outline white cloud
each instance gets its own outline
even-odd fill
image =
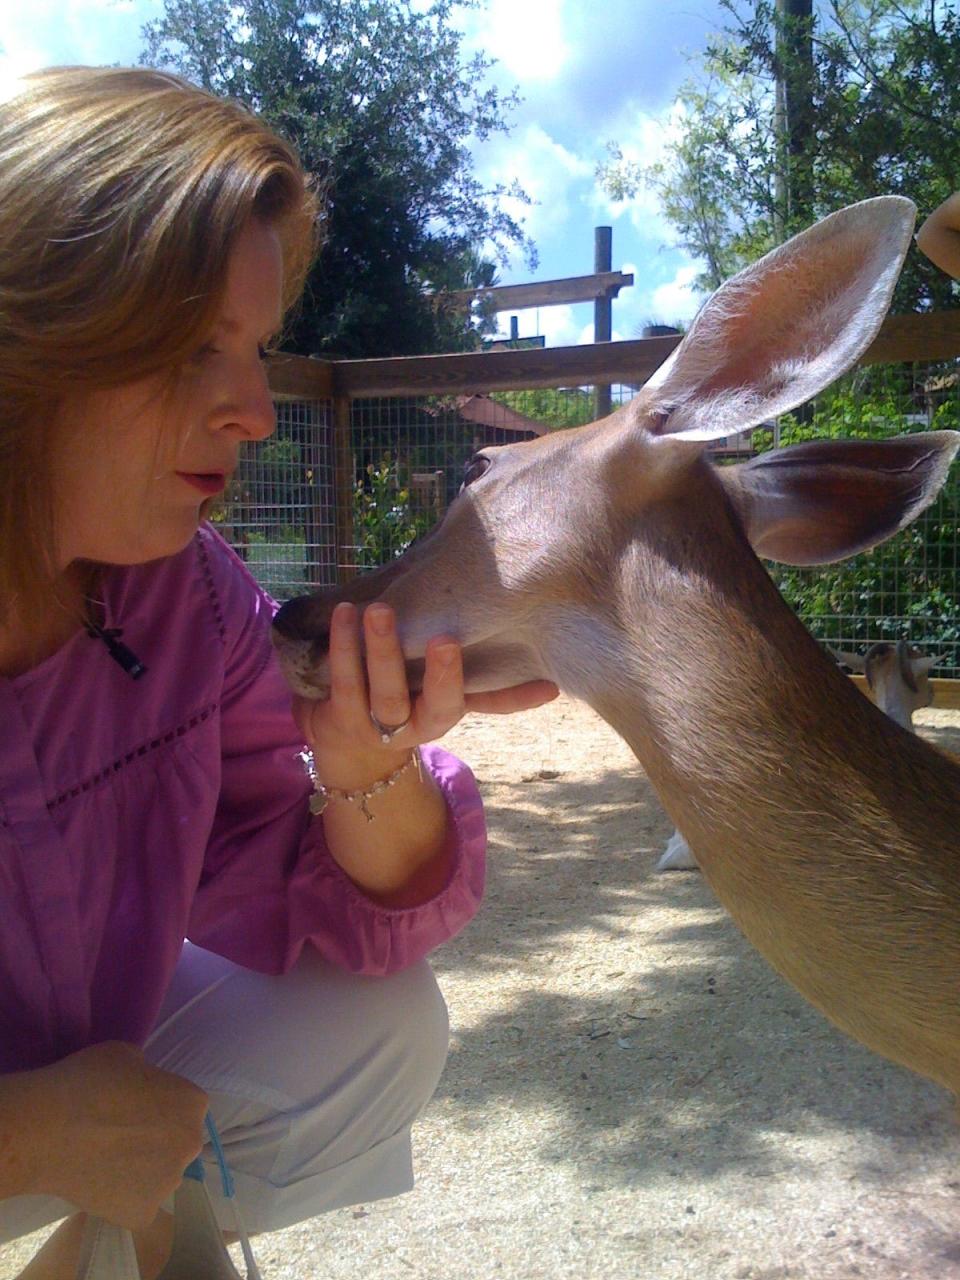
[[[538,316],[540,333],[544,333],[548,347],[576,345],[582,341],[581,332],[583,323],[582,318],[584,308],[579,306],[563,305],[541,309]]]
[[[487,7],[462,22],[468,46],[496,60],[505,76],[525,84],[551,82],[559,77],[571,59],[571,47],[564,35],[563,0],[489,0]]]
[[[686,109],[679,103],[674,103],[659,113],[633,111],[612,129],[625,163],[646,171],[660,163],[669,163],[668,147],[677,138]],[[598,181],[591,192],[589,203],[596,216],[616,220],[625,218],[645,240],[657,239],[662,246],[673,242],[673,231],[661,212],[659,198],[652,185],[641,180],[635,193],[626,200],[615,200],[604,191]]]
[[[519,331],[520,337],[541,336],[545,337],[547,348],[593,342],[593,328],[592,319],[586,325],[585,318],[592,315],[592,303],[571,305],[565,304],[539,308],[529,308],[519,312]],[[499,315],[499,329],[502,336],[506,336],[510,328],[510,312]]]
[[[570,58],[570,48],[564,39],[562,19],[563,0],[493,0],[488,11],[492,25],[488,47],[491,55],[499,59],[508,72],[525,82],[556,79]]]
[[[672,280],[655,288],[651,296],[652,314],[663,318],[662,322],[667,323],[680,322],[686,324],[693,318],[703,301],[703,295],[693,288],[693,281],[701,269],[697,264],[693,263],[680,268]]]
[[[141,26],[163,12],[159,0],[32,0],[28,5],[21,0],[0,0],[0,92],[8,95],[18,76],[52,65],[77,64],[99,65],[113,63],[135,65],[142,47]]]
[[[628,339],[640,338],[642,327],[651,323],[685,326],[694,317],[704,298],[693,289],[692,282],[701,267],[679,253],[667,255],[651,253],[650,266],[644,271],[634,271],[635,283],[633,287],[622,290],[619,297],[613,304],[614,329]],[[662,278],[669,271],[668,279]]]
[[[523,223],[528,234],[536,241],[544,241],[559,232],[578,203],[578,191],[593,183],[593,165],[558,142],[539,124],[530,124],[517,133],[479,146],[475,152],[477,176],[485,185],[519,183],[534,202],[531,206],[507,197],[500,206]]]

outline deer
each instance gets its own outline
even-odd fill
[[[671,819],[687,838],[708,884],[747,939],[787,981],[839,1028],[875,1051],[958,1094],[960,1078],[960,766],[883,714],[840,672],[781,597],[760,559],[814,565],[866,550],[901,529],[934,499],[960,443],[958,433],[937,430],[882,440],[814,440],[760,454],[739,466],[711,466],[706,445],[805,403],[856,364],[879,330],[911,238],[916,208],[904,197],[880,196],[832,213],[732,277],[705,302],[684,338],[631,402],[595,423],[479,452],[468,465],[463,488],[439,526],[394,562],[332,590],[291,600],[276,615],[273,640],[290,686],[306,698],[326,696],[328,622],[336,601],[386,601],[395,611],[411,689],[419,687],[427,638],[442,632],[460,640],[467,688],[480,691],[544,677],[590,705],[631,746]]]
[[[913,732],[913,711],[932,705],[933,693],[929,677],[930,671],[943,660],[943,656],[926,656],[915,646],[900,638],[895,644],[883,641],[872,644],[865,654],[828,649],[832,656],[841,666],[864,676],[871,696],[878,707],[899,725]],[[654,868],[657,872],[699,869],[697,861],[680,830],[674,830]]]
[[[930,671],[944,660],[944,655],[932,656],[924,655],[918,647],[901,638],[894,643],[884,641],[876,642],[862,655],[848,651],[831,651],[835,659],[843,666],[865,676],[867,686],[876,705],[889,717],[906,729],[914,731],[913,712],[929,706],[933,703],[933,691],[930,681]]]

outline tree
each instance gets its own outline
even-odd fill
[[[653,185],[682,245],[707,264],[699,285],[711,290],[740,267],[816,219],[845,204],[884,192],[908,195],[927,213],[960,185],[960,24],[956,3],[939,0],[833,0],[815,5],[808,20],[792,3],[755,0],[741,13],[733,0],[723,0],[733,22],[708,44],[697,74],[678,95],[678,133],[663,163],[644,169],[626,162],[615,146],[598,174],[610,195],[625,197],[644,182]],[[919,254],[910,254],[893,301],[895,311],[938,309],[959,305],[951,281]],[[778,88],[790,87],[810,121],[794,132],[785,110],[777,110]],[[810,94],[797,96],[805,76]],[[786,153],[789,182],[782,182]]]
[[[596,398],[594,392],[580,387],[569,387],[556,389],[535,389],[494,393],[492,398],[519,413],[552,429],[559,429],[586,424],[596,419]]]
[[[394,355],[469,348],[478,344],[478,331],[469,313],[439,306],[429,292],[484,284],[512,245],[522,245],[531,267],[536,259],[531,242],[501,204],[504,194],[526,199],[519,187],[483,189],[473,172],[468,143],[508,129],[508,116],[518,100],[484,84],[491,61],[480,55],[467,59],[450,17],[473,0],[434,0],[427,6],[403,0],[166,0],[164,16],[144,27],[144,62],[174,69],[207,89],[245,102],[294,144],[326,196],[325,243],[307,285],[303,309],[287,345],[305,354]]]
[[[813,203],[811,160],[813,136],[813,117],[812,0],[776,0],[774,53],[775,103],[774,131],[779,146],[775,164],[775,204],[781,216],[775,230],[779,241],[785,238],[783,221],[796,217],[808,219]]]

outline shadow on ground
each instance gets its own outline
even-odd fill
[[[441,984],[455,986],[453,1047],[438,1096],[450,1121],[469,1133],[503,1122],[503,1110],[538,1118],[531,1135],[537,1160],[572,1164],[589,1187],[634,1186],[666,1178],[710,1180],[735,1169],[747,1178],[772,1179],[817,1161],[817,1136],[853,1132],[848,1174],[866,1188],[884,1186],[894,1157],[905,1175],[946,1143],[960,1145],[945,1092],[870,1053],[840,1034],[778,977],[742,938],[697,872],[656,874],[652,866],[672,827],[642,778],[617,770],[589,778],[520,781],[494,786],[486,804],[491,838],[489,892],[479,919],[434,958]],[[483,999],[485,986],[498,989],[494,1006]]]

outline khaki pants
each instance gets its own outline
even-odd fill
[[[144,1050],[150,1062],[193,1081],[208,1093],[247,1228],[253,1233],[278,1229],[339,1207],[396,1195],[413,1187],[410,1125],[433,1094],[446,1058],[448,1030],[445,1004],[426,961],[387,978],[358,977],[333,968],[308,949],[292,972],[276,978],[248,971],[187,943],[158,1022]],[[69,1214],[74,1207],[53,1197],[22,1196],[0,1201],[0,1243],[17,1238]],[[223,1227],[233,1228],[232,1214],[221,1202],[219,1173],[209,1149],[204,1154],[210,1192]]]

